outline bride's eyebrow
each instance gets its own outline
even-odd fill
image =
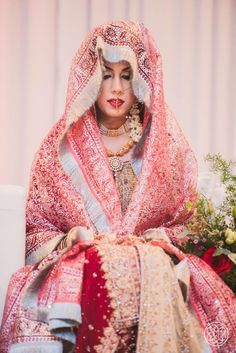
[[[122,71],[131,71],[131,67],[129,66],[125,67],[127,68],[122,69]]]
[[[105,69],[108,70],[112,71],[114,70],[110,67],[104,64]]]
[[[122,72],[125,71],[131,71],[131,67],[129,66],[125,67],[123,70],[122,68]],[[105,64],[104,65],[104,66],[106,70],[115,71],[113,69]]]

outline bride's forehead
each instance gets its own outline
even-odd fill
[[[110,62],[104,59],[103,58],[103,62],[105,66],[111,68],[111,69],[116,68],[124,69],[125,68],[131,68],[131,67],[128,61],[124,60],[119,61],[114,63],[115,62]]]

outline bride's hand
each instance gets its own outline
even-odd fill
[[[145,231],[142,235],[143,238],[147,241],[164,241],[168,243],[172,243],[171,242],[168,236],[165,231],[162,227],[158,227],[160,228],[152,228]]]
[[[90,241],[94,240],[94,234],[93,230],[84,226],[75,226],[77,227],[73,227],[69,232],[66,237],[66,242],[68,247],[71,247],[77,243],[77,242]]]

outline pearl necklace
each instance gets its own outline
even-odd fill
[[[128,121],[126,121],[120,128],[116,129],[109,129],[104,126],[105,125],[100,124],[99,128],[102,135],[105,135],[110,137],[114,137],[127,133],[129,130],[130,129]]]

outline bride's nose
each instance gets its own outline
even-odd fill
[[[119,76],[115,76],[112,81],[112,94],[119,95],[123,94],[123,89],[121,79]]]

